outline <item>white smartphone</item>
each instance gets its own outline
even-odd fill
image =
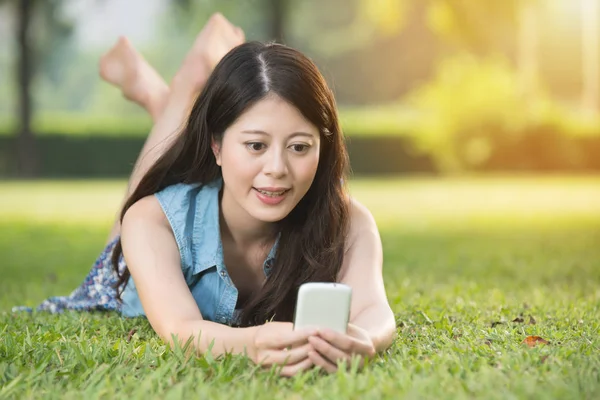
[[[341,333],[346,333],[349,320],[351,302],[352,290],[350,286],[338,283],[330,283],[313,282],[303,284],[299,288],[294,318],[294,330],[311,327],[316,328],[328,328]]]

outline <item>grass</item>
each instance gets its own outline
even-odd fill
[[[323,377],[314,371],[289,380],[278,378],[273,371],[261,371],[239,356],[215,360],[209,356],[185,359],[180,351],[168,351],[143,319],[123,319],[113,314],[11,314],[10,307],[17,304],[35,305],[48,296],[67,294],[81,282],[102,246],[123,190],[123,182],[76,182],[0,183],[0,398],[254,398],[519,398],[592,399],[600,396],[600,177],[496,177],[435,180],[425,178],[362,180],[351,181],[352,193],[373,211],[381,230],[385,257],[384,274],[389,299],[396,314],[399,336],[391,349],[361,372],[351,371]],[[551,343],[530,348],[521,342],[530,334],[542,337]]]

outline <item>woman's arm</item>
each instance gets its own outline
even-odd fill
[[[339,281],[353,287],[353,293],[350,322],[366,331],[373,342],[376,351],[383,351],[391,345],[394,339],[396,332],[395,318],[387,300],[382,273],[383,255],[381,240],[376,223],[368,209],[352,198],[351,203],[351,222],[346,254],[340,274]]]
[[[314,366],[308,356],[310,348],[308,337],[315,334],[313,330],[294,331],[292,323],[281,323],[273,322],[258,326],[245,328],[235,328],[204,320],[183,276],[179,250],[169,224],[155,196],[148,196],[135,203],[126,213],[123,220],[121,239],[125,260],[136,286],[137,292],[146,315],[155,332],[173,348],[175,342],[174,335],[182,346],[192,337],[190,350],[203,354],[209,351],[215,356],[226,354],[236,354],[247,355],[252,361],[265,367],[269,367],[275,364],[282,366],[281,375],[290,376]]]
[[[309,357],[315,365],[330,373],[337,371],[339,362],[346,361],[346,367],[351,365],[355,356],[359,356],[359,366],[363,365],[365,358],[371,357],[377,352],[384,351],[392,344],[396,334],[395,317],[387,301],[382,274],[382,245],[375,221],[369,211],[353,199],[351,205],[351,220],[346,252],[338,281],[351,286],[353,290],[350,317],[347,332],[343,334],[329,329],[319,329],[317,336],[308,338],[315,350],[309,352]]]
[[[381,352],[386,350],[392,345],[396,335],[396,329],[395,320],[388,305],[379,305],[375,304],[364,309],[362,313],[352,320],[350,323],[365,330],[372,341],[376,352]]]
[[[155,196],[148,196],[135,203],[124,216],[121,233],[121,240],[125,260],[136,286],[137,292],[146,315],[152,327],[165,342],[173,345],[172,334],[178,335],[179,341],[185,343],[191,336],[195,337],[195,347],[199,353],[207,352],[212,340],[216,340],[212,349],[215,355],[227,352],[243,353],[251,348],[253,337],[251,330],[236,329],[203,320],[201,313],[182,274],[179,250],[169,224]]]
[[[183,321],[160,335],[165,342],[169,344],[171,348],[175,347],[173,337],[176,337],[181,346],[187,342],[192,337],[193,343],[191,343],[197,354],[204,354],[211,348],[211,354],[216,357],[223,354],[239,354],[246,355],[253,360],[255,359],[254,340],[257,327],[240,328],[236,328],[205,320],[195,320],[193,321]]]

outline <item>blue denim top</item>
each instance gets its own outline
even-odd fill
[[[224,263],[223,250],[220,234],[219,219],[219,192],[222,186],[222,179],[208,184],[177,184],[170,186],[155,194],[171,226],[180,254],[182,273],[204,319],[229,325],[238,324],[239,313],[236,307],[238,291],[231,280]],[[121,297],[123,301],[121,312],[126,317],[145,315],[133,279],[130,277]],[[263,272],[268,276],[275,257],[278,241],[276,241],[263,265]]]

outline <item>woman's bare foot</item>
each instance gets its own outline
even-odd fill
[[[121,36],[117,43],[105,54],[101,58],[99,64],[100,75],[106,81],[120,88],[126,98],[139,104],[149,112],[153,120],[157,119],[163,111],[169,92],[169,87],[153,67],[151,67],[141,54],[137,52],[127,38]]]
[[[244,33],[241,28],[237,27],[232,24],[220,13],[215,13],[211,17],[200,33],[199,33],[176,75],[171,83],[172,92],[179,87],[183,87],[192,88],[195,95],[200,91],[209,75],[222,58],[232,49],[245,41]]]

